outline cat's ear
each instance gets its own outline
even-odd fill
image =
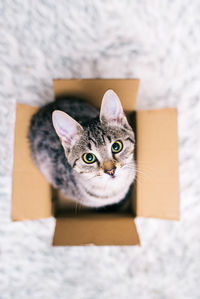
[[[69,147],[73,145],[77,137],[77,134],[83,130],[80,124],[71,117],[66,113],[62,111],[56,110],[55,110],[52,115],[52,117],[53,125],[57,134],[60,138],[63,146],[65,146]]]
[[[100,121],[105,122],[106,122],[111,125],[120,125],[125,126],[123,125],[129,126],[120,101],[117,95],[112,89],[106,91],[103,97],[100,112]]]

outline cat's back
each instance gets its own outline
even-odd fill
[[[79,122],[84,122],[92,118],[94,118],[98,115],[98,111],[95,107],[85,100],[73,96],[67,97],[62,96],[64,97],[59,97],[53,102],[47,104],[39,108],[39,110],[33,116],[31,125],[34,125],[34,120],[38,120],[40,125],[46,124],[47,121],[51,123],[52,125],[52,115],[53,111],[58,110],[63,111],[70,115],[73,118]]]

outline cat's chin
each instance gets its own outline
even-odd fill
[[[130,186],[134,180],[136,172],[134,164],[125,167],[117,168],[115,172],[114,176],[109,175],[105,173],[102,173],[98,176],[97,173],[93,173],[86,175],[85,173],[82,177],[81,184],[80,186],[85,196],[81,199],[83,205],[91,207],[100,207],[108,205],[117,203],[124,199],[128,191]]]

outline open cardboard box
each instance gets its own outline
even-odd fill
[[[136,156],[138,172],[137,177],[131,197],[132,209],[122,213],[112,212],[96,213],[87,209],[77,208],[71,203],[63,209],[64,213],[59,213],[62,209],[63,199],[58,200],[57,192],[51,188],[49,184],[32,161],[27,136],[31,115],[39,108],[22,104],[17,104],[15,135],[12,204],[12,221],[31,220],[56,216],[56,225],[53,240],[53,245],[84,245],[88,244],[105,245],[135,245],[140,243],[134,219],[139,216],[176,220],[179,218],[178,172],[177,114],[177,110],[173,108],[133,112],[135,108],[139,83],[138,79],[83,79],[81,80],[54,80],[54,90],[56,96],[63,94],[77,95],[90,100],[95,106],[99,107],[104,93],[108,89],[113,89],[118,95],[136,133]],[[60,209],[55,209],[55,202],[60,203]]]

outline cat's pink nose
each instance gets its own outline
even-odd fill
[[[114,176],[116,168],[117,167],[114,167],[110,169],[106,169],[103,171],[107,174],[111,176]]]

